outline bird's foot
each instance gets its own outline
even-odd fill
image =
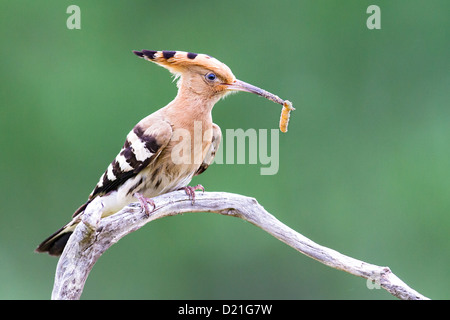
[[[185,190],[186,193],[191,201],[192,205],[193,204],[195,203],[195,191],[198,190],[202,190],[204,193],[205,189],[202,185],[199,184],[193,187],[191,186],[187,186],[180,189],[181,190]]]
[[[135,193],[134,196],[135,197],[139,200],[141,206],[144,210],[148,217],[151,213],[152,212],[154,211],[156,207],[155,203],[152,199],[144,197],[143,195],[139,193]],[[153,209],[151,210],[150,211],[149,204],[153,206]]]

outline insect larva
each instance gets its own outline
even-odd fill
[[[288,124],[291,110],[295,110],[296,109],[292,107],[292,103],[290,101],[286,100],[285,100],[283,104],[283,106],[280,118],[280,122],[279,126],[281,131],[284,133],[286,133],[288,129]]]

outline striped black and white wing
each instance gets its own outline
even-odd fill
[[[91,194],[90,194],[88,203],[97,196],[101,196],[113,191],[115,191],[129,179],[135,176],[155,160],[168,143],[172,135],[172,128],[166,121],[160,120],[153,123],[149,128],[144,128],[138,124],[128,135],[123,147],[102,176]],[[75,212],[73,216],[75,216],[84,210],[85,204]]]
[[[195,176],[199,175],[205,171],[213,161],[220,144],[222,136],[221,130],[219,126],[217,124],[213,124],[212,128],[213,132],[212,141],[209,149],[199,168],[195,174]]]

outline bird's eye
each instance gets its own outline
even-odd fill
[[[216,80],[216,75],[212,72],[208,73],[205,75],[205,77],[208,81],[212,81]]]

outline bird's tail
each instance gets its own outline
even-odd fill
[[[73,231],[73,227],[71,228],[68,224],[54,233],[42,242],[35,250],[35,252],[42,253],[48,252],[47,253],[53,256],[59,256],[61,255],[66,244],[69,238]]]
[[[68,240],[70,236],[79,222],[79,217],[75,218],[83,213],[90,201],[88,201],[77,209],[73,215],[74,219],[54,233],[44,240],[35,250],[35,252],[42,253],[48,252],[47,253],[53,256],[59,256],[61,255]]]

